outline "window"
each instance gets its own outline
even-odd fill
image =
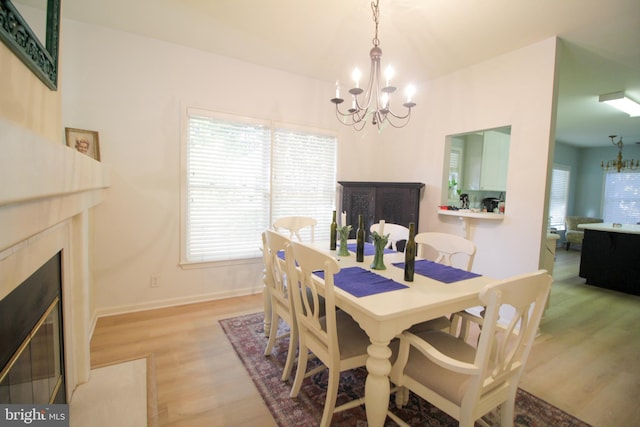
[[[218,114],[203,110],[187,109],[186,134],[183,141],[184,165],[182,256],[182,263],[194,263],[252,258],[261,256],[261,233],[272,224],[276,217],[294,215],[312,216],[318,220],[315,235],[316,239],[328,239],[332,211],[335,207],[336,167],[336,137],[326,132],[299,128],[257,120]]]
[[[567,212],[568,195],[569,191],[570,168],[568,166],[560,165],[554,165],[552,176],[550,200],[549,207],[549,227],[560,229],[564,229],[564,223]]]
[[[640,222],[640,173],[636,172],[607,172],[605,179],[605,193],[603,199],[603,218],[605,222],[628,224],[635,224]]]

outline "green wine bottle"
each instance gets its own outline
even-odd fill
[[[336,214],[336,210],[333,211],[332,221],[330,227],[330,250],[336,250],[337,231]]]
[[[416,252],[415,231],[415,224],[410,222],[409,227],[409,238],[405,246],[405,257],[404,276],[404,280],[410,282],[414,281],[415,261]]]
[[[356,249],[356,262],[364,262],[364,247],[365,233],[363,221],[363,215],[359,213],[358,222],[358,228],[356,234],[356,242],[357,240]]]

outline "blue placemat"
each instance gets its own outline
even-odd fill
[[[364,255],[367,256],[374,255],[375,253],[375,245],[371,243],[365,242],[364,247]],[[350,252],[356,253],[356,249],[357,243],[349,243],[348,242],[347,247]],[[385,253],[398,253],[392,249],[386,248],[385,247],[384,252]]]
[[[481,276],[481,275],[453,267],[444,265],[427,260],[416,260],[415,265],[415,273],[446,283],[451,283],[477,277]],[[400,262],[398,263],[393,263],[394,266],[404,269],[404,262]]]
[[[334,285],[339,288],[357,297],[362,297],[395,290],[407,288],[407,286],[384,277],[365,269],[356,266],[344,268],[334,275]],[[313,272],[319,277],[324,278],[324,271]]]

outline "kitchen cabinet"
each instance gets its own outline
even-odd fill
[[[419,211],[421,191],[424,187],[424,183],[400,182],[365,182],[339,181],[343,188],[342,197],[342,211],[346,211],[348,224],[352,225],[351,238],[355,238],[359,214],[363,214],[365,229],[366,240],[369,240],[369,228],[373,224],[383,220],[389,223],[399,224],[408,227],[410,222],[415,223],[416,230],[418,230]]]
[[[463,191],[475,191],[480,190],[481,171],[483,150],[483,138],[481,134],[471,134],[465,136],[464,157],[463,188],[462,186]]]
[[[625,224],[619,227],[614,227],[608,223],[597,223],[595,224],[582,224],[578,226],[585,231],[582,245],[579,272],[579,276],[586,279],[585,284],[605,288],[634,295],[640,295],[640,250],[640,225]]]
[[[509,153],[509,144],[510,136],[504,133],[493,131],[485,131],[483,141],[480,180],[480,190],[491,191],[506,191],[506,187]]]

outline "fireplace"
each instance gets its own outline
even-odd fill
[[[51,399],[65,399],[69,401],[76,387],[89,380],[90,368],[89,342],[96,317],[91,294],[93,276],[90,260],[92,210],[104,200],[109,183],[109,170],[103,164],[63,145],[57,140],[53,141],[0,117],[0,195],[0,301],[4,301],[43,267],[51,262],[57,272],[56,297],[49,295],[47,300],[38,301],[38,319],[34,317],[17,329],[27,329],[26,335],[32,337],[28,344],[23,339],[19,347],[46,342],[45,350],[30,350],[31,361],[36,360],[38,369],[28,382],[22,375],[26,368],[15,372],[19,379],[11,379],[11,384],[24,384],[24,389],[36,387],[39,401],[45,399],[39,396],[51,393]],[[5,335],[0,335],[0,371],[9,359],[22,366],[23,360],[17,361],[14,342],[5,354]],[[10,308],[18,309],[8,316],[15,320],[25,313],[37,310],[26,309],[22,302],[8,304]],[[0,330],[5,324],[5,307],[0,307]],[[2,381],[1,395],[6,396],[9,385],[5,377]],[[59,360],[49,356],[48,348],[57,348]],[[27,291],[30,296],[41,297],[43,292]],[[19,392],[20,387],[14,387],[14,394]],[[46,377],[47,386],[42,388]],[[45,329],[33,328],[39,325]]]
[[[62,332],[62,292],[61,253],[59,252],[36,271],[4,298],[0,302],[0,342],[4,343],[0,350],[0,404],[39,404],[66,403],[64,359],[64,342]]]

